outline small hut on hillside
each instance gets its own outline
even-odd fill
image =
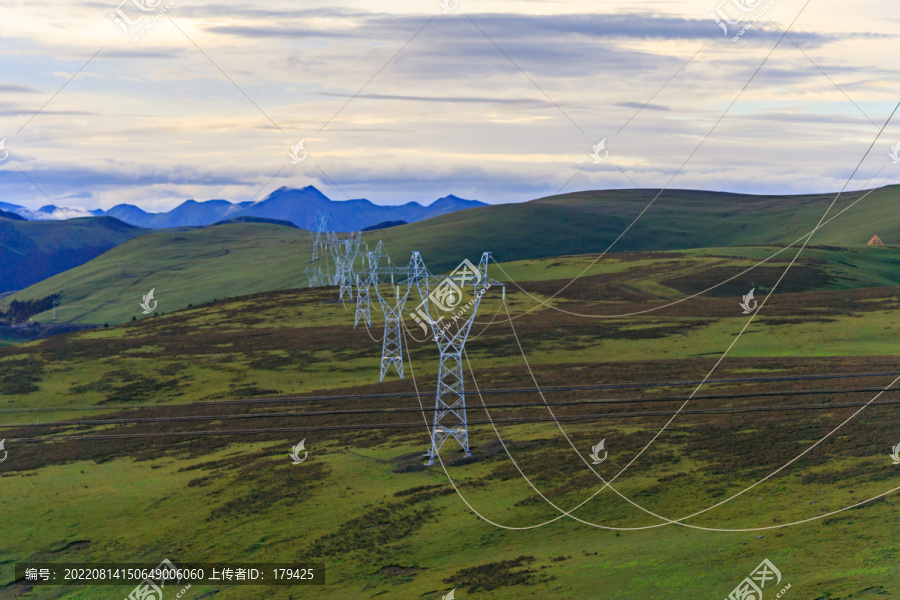
[[[874,235],[869,241],[866,245],[873,246],[882,246],[884,245],[882,241],[879,237],[878,235]]]

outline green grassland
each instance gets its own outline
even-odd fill
[[[307,284],[305,270],[310,254],[308,233],[292,228],[268,224],[242,223],[176,232],[156,232],[136,238],[79,267],[50,278],[4,300],[7,304],[15,299],[38,298],[64,290],[64,297],[57,312],[59,321],[101,324],[118,324],[144,315],[139,305],[144,294],[154,287],[159,312],[166,312],[205,302],[267,290],[292,288]],[[50,313],[42,313],[35,320],[48,320]]]
[[[38,299],[60,291],[65,295],[57,317],[64,322],[115,325],[143,316],[138,302],[153,287],[162,313],[221,299],[306,286],[306,266],[313,267],[309,232],[270,224],[234,223],[173,233],[156,232],[136,237],[89,262],[49,278],[0,301],[0,310],[13,300]],[[433,272],[447,272],[466,257],[475,262],[484,250],[493,252],[494,259],[506,263],[530,259],[602,253],[658,193],[653,190],[615,190],[573,193],[520,204],[479,207],[412,224],[367,233],[363,238],[371,249],[380,240],[396,264],[406,264],[410,252],[418,249]],[[771,246],[790,244],[811,231],[837,195],[755,196],[679,190],[665,191],[614,248],[614,252],[675,251],[694,250],[693,257],[735,246],[739,257],[769,255]],[[876,232],[888,246],[900,243],[900,213],[894,209],[900,196],[898,185],[842,195],[828,214],[833,216],[848,208],[816,233],[811,244],[836,248],[812,254],[843,268],[852,288],[860,276],[875,285],[895,285],[898,259],[893,251],[865,252],[865,244]],[[545,276],[524,269],[518,274],[525,279]],[[615,268],[619,261],[612,257],[597,268]],[[45,312],[34,319],[45,321],[51,316]],[[317,265],[328,268],[328,258]]]
[[[506,282],[511,325],[494,289],[485,297],[467,349],[474,370],[466,375],[473,459],[464,459],[449,442],[441,454],[445,465],[422,466],[428,438],[419,406],[432,404],[437,368],[434,342],[408,340],[407,378],[377,382],[381,317],[374,309],[372,330],[352,328],[353,306],[336,302],[336,289],[302,289],[308,240],[285,228],[255,224],[278,251],[266,254],[260,231],[248,238],[232,225],[178,234],[176,245],[218,229],[203,270],[186,260],[180,273],[218,301],[166,310],[166,293],[183,301],[204,295],[159,283],[160,315],[131,320],[132,307],[115,314],[124,324],[0,349],[0,431],[10,453],[0,470],[0,598],[125,598],[131,587],[56,587],[32,589],[11,581],[14,564],[25,560],[183,562],[222,560],[324,562],[327,585],[321,588],[194,586],[186,598],[241,599],[359,598],[390,597],[437,599],[455,587],[457,598],[685,599],[725,597],[766,557],[781,570],[788,600],[843,600],[900,595],[897,494],[798,526],[738,532],[711,531],[674,525],[637,530],[660,522],[607,489],[573,515],[620,531],[589,526],[559,516],[518,473],[486,418],[490,415],[516,463],[549,500],[568,511],[603,486],[581,459],[602,438],[610,458],[595,469],[607,480],[632,460],[670,418],[666,415],[627,416],[634,411],[675,410],[681,402],[554,407],[561,422],[509,423],[507,419],[548,416],[546,408],[490,408],[483,403],[541,402],[536,392],[481,396],[476,390],[532,387],[529,366],[542,386],[701,379],[747,321],[737,302],[753,286],[760,302],[793,257],[791,249],[743,275],[739,274],[781,247],[728,247],[613,254],[592,265],[595,256],[531,257],[491,266],[491,275]],[[716,372],[715,378],[831,372],[897,371],[896,334],[900,327],[897,249],[818,245],[807,250]],[[818,411],[682,414],[613,486],[643,508],[676,519],[728,498],[785,464],[857,410],[837,406]],[[710,529],[757,529],[818,517],[900,486],[900,471],[886,454],[899,440],[895,405],[875,405],[781,473],[724,505],[685,522]],[[865,401],[873,395],[843,391],[854,382],[709,383],[689,408]],[[547,401],[652,399],[693,389],[665,387],[642,391],[546,392]],[[701,394],[801,390],[810,386],[828,389],[817,396],[707,399]],[[243,435],[74,439],[80,435],[237,431]],[[290,401],[291,396],[397,393],[389,398]],[[292,445],[305,437],[310,459],[296,466],[286,457]],[[85,423],[135,417],[198,419],[161,422]],[[393,414],[327,413],[386,407],[412,410]],[[278,404],[216,404],[237,398],[282,399]],[[169,264],[183,255],[158,240],[155,246]],[[257,294],[235,294],[252,271]],[[676,302],[734,276],[734,280],[688,301]],[[860,385],[884,387],[891,377],[866,378]],[[153,273],[153,254],[132,257]],[[69,411],[13,412],[63,406]],[[55,433],[54,442],[24,441]],[[147,293],[137,284],[124,295]],[[141,237],[109,253],[124,252]]]

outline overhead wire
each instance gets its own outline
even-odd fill
[[[637,316],[662,310],[701,296],[743,276],[759,267],[812,236],[815,231],[811,231],[760,261],[732,276],[701,291],[668,303],[642,310],[625,313],[601,315],[597,314],[581,313],[560,308],[537,297],[524,288],[508,274],[501,264],[492,257],[490,258],[503,274],[505,282],[510,283],[538,304],[510,318],[517,319],[536,310],[542,306],[567,315],[588,318],[604,319],[623,318]],[[835,219],[880,188],[869,189],[862,197],[853,201],[821,225],[823,227]],[[900,169],[886,177],[883,184],[900,174]],[[869,181],[869,183],[885,168],[881,167]],[[571,281],[583,277],[583,272]]]
[[[826,439],[870,405],[883,393],[900,380],[899,376],[896,379],[851,416],[799,455],[769,475],[727,499],[717,504],[680,519],[671,520],[651,512],[635,503],[616,490],[609,482],[604,482],[604,486],[589,496],[570,511],[559,510],[564,513],[540,523],[527,526],[510,526],[499,523],[487,517],[477,510],[462,493],[450,474],[440,454],[436,455],[447,478],[456,493],[473,514],[490,524],[502,529],[519,531],[533,529],[548,525],[566,516],[582,523],[596,528],[620,531],[632,531],[656,528],[674,524],[692,529],[721,532],[745,532],[784,528],[798,525],[829,517],[866,504],[900,490],[900,486],[854,504],[820,515],[787,523],[757,528],[715,528],[699,526],[681,522],[687,519],[706,512],[742,494],[776,474],[800,458]],[[613,490],[621,497],[636,507],[665,521],[665,522],[646,526],[632,527],[620,527],[601,525],[578,518],[571,514],[608,487]],[[416,396],[430,437],[433,435],[428,423],[421,397]],[[407,352],[414,388],[418,391],[411,357]],[[512,459],[511,454],[507,451],[508,456]]]
[[[406,407],[382,407],[315,411],[292,412],[282,411],[259,413],[221,414],[148,417],[126,417],[106,419],[84,419],[61,421],[10,423],[0,423],[0,430],[11,428],[48,427],[80,427],[96,425],[207,421],[271,418],[304,418],[372,414],[400,414],[420,411],[419,409]],[[832,403],[723,407],[716,407],[684,410],[682,414],[725,414],[755,412],[782,412],[812,410],[817,411],[863,406],[866,402],[830,402]],[[579,406],[604,406],[629,403],[652,403],[681,401],[681,398],[654,398],[648,399],[600,400],[580,400],[556,402],[546,404],[536,402],[524,403],[482,404],[487,409],[510,409]],[[653,411],[596,413],[589,415],[566,415],[565,420],[613,419],[671,415],[676,411]],[[707,396],[706,399],[722,398],[727,399],[746,397],[821,394],[823,390],[803,390],[801,391],[761,393],[729,396],[723,395]],[[841,394],[880,391],[882,388],[866,388],[855,390],[824,390],[829,394]],[[900,404],[900,400],[876,402],[875,405],[889,405]],[[900,392],[900,388],[887,391]],[[433,408],[425,408],[430,412],[435,412]]]
[[[598,494],[604,489],[608,488],[612,489],[615,493],[637,508],[658,518],[665,520],[667,524],[678,523],[676,524],[692,527],[697,527],[679,522],[683,520],[704,513],[733,499],[741,495],[750,489],[755,487],[787,466],[797,460],[828,437],[835,431],[844,425],[849,419],[845,421],[834,430],[805,451],[765,478],[726,499],[721,502],[687,517],[675,521],[667,519],[648,510],[638,505],[623,495],[617,490],[611,484],[629,468],[656,440],[685,408],[702,386],[728,354],[749,326],[760,312],[777,287],[787,274],[800,255],[806,247],[813,233],[819,229],[830,211],[864,161],[887,126],[900,106],[900,101],[894,109],[894,110],[888,118],[852,173],[842,189],[835,197],[820,219],[816,227],[803,244],[770,291],[765,297],[756,311],[750,317],[747,322],[726,350],[719,358],[711,370],[707,374],[703,381],[697,386],[688,398],[679,408],[666,423],[640,451],[611,479],[607,481],[601,476],[596,471],[586,460],[582,454],[576,448],[563,428],[557,422],[558,427],[572,448],[586,465],[604,484],[604,486],[583,502],[586,502]],[[517,334],[514,334],[518,345],[522,354],[526,361],[526,365],[536,386],[538,385],[537,381],[528,363]],[[570,514],[573,511],[564,511],[548,500],[549,504],[559,511],[563,513],[558,517],[555,520],[564,516],[569,516],[581,522],[585,522]],[[510,326],[514,328],[511,317],[507,307],[507,315]],[[884,389],[870,401],[870,403],[879,397],[887,388]],[[859,414],[868,404],[859,409],[854,415]],[[899,377],[887,387],[889,388],[900,379]],[[548,411],[553,414],[552,409],[548,406]],[[782,35],[781,40],[786,34],[786,30]],[[663,524],[659,524],[649,527],[661,526]],[[546,402],[542,393],[541,398]],[[805,9],[809,2],[804,5]]]
[[[98,404],[90,405],[30,407],[26,408],[0,408],[0,414],[52,412],[75,412],[97,410],[157,409],[175,407],[201,407],[225,405],[284,404],[307,402],[326,402],[348,400],[359,400],[416,397],[416,392],[335,395],[300,397],[293,396],[204,401],[177,403]],[[699,380],[569,386],[530,387],[499,389],[484,389],[480,392],[485,395],[504,394],[535,393],[541,390],[546,392],[591,391],[680,387],[698,384]],[[709,379],[706,385],[736,383],[782,382],[837,379],[864,378],[900,375],[900,371],[880,371],[878,372],[824,373],[801,376],[786,376]],[[713,396],[704,395],[699,398],[709,398]],[[836,393],[843,391],[839,388]]]

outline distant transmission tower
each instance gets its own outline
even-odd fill
[[[309,282],[307,287],[314,288],[326,286],[326,276],[321,267],[317,266],[310,273],[309,267],[306,267],[306,271]]]
[[[370,293],[370,289],[377,284],[377,276],[378,264],[380,260],[382,251],[382,243],[379,239],[375,252],[366,252],[363,258],[364,277],[357,276],[357,300],[354,327],[355,330],[361,318],[365,319],[366,323],[371,327]]]
[[[436,456],[447,439],[452,437],[459,442],[467,456],[471,455],[469,446],[462,361],[462,354],[483,295],[488,288],[503,283],[488,278],[487,268],[491,252],[484,252],[477,270],[467,261],[447,277],[424,275],[415,275],[423,306],[440,353],[438,378],[433,421],[431,446],[427,454],[429,460],[427,464],[432,465]],[[471,293],[472,313],[467,318],[458,313],[451,316],[443,315],[450,323],[444,323],[442,318],[438,318],[439,303],[452,304],[446,298],[453,298],[459,305],[466,291]],[[414,253],[410,268],[415,273],[427,272],[418,253]],[[458,325],[455,332],[445,326],[453,323]]]
[[[393,298],[388,293],[388,298],[396,301],[392,304],[379,293],[378,297],[385,317],[385,326],[382,344],[382,356],[379,382],[383,380],[392,364],[395,368],[401,380],[404,378],[403,362],[402,329],[401,314],[411,288],[407,287],[406,292],[401,296],[399,286],[391,285],[394,291]]]
[[[361,241],[361,236],[360,232],[353,232],[346,240],[335,240],[329,243],[335,264],[336,270],[334,280],[334,284],[340,286],[339,300],[343,300],[345,293],[351,300],[353,297],[353,286],[355,279],[354,265],[358,254]]]
[[[400,378],[404,379],[402,333],[403,326],[401,320],[403,309],[411,288],[407,283],[405,292],[401,296],[400,285],[395,285],[395,275],[404,280],[410,280],[410,273],[414,270],[415,254],[407,267],[396,267],[390,266],[390,257],[387,256],[389,267],[378,267],[381,256],[381,241],[374,252],[370,254],[373,260],[371,269],[373,286],[385,317],[385,324],[382,345],[382,353],[380,375],[379,382],[383,380],[392,364],[395,368]],[[390,276],[390,288],[394,291],[385,298],[381,292],[378,285],[382,276]]]
[[[428,277],[431,276],[421,256],[420,252],[414,250],[412,253],[408,270],[409,272],[409,283],[419,285],[420,291],[423,284],[427,289],[428,282]],[[423,300],[425,300],[425,296],[423,296]],[[442,278],[436,278],[440,280]]]
[[[327,212],[321,211],[317,214],[314,226],[315,230],[310,232],[313,244],[311,262],[319,261],[319,249],[324,247],[327,241],[333,238],[333,233],[328,230],[329,225],[330,216]]]
[[[373,263],[373,252],[367,252],[365,259],[367,262],[367,267],[363,277],[361,279],[357,274],[357,299],[355,317],[354,330],[362,318],[367,325],[371,327],[370,296],[370,289],[373,284],[374,273],[374,269],[377,263]]]

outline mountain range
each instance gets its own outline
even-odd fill
[[[192,199],[184,202],[170,211],[161,213],[152,213],[130,204],[119,204],[107,210],[86,210],[82,208],[63,208],[51,205],[34,210],[12,204],[0,202],[0,209],[20,216],[28,220],[65,220],[76,217],[109,216],[134,226],[152,229],[209,225],[220,221],[248,217],[287,221],[303,229],[313,230],[318,212],[329,213],[331,230],[342,232],[353,231],[390,221],[402,221],[411,223],[468,208],[483,206],[483,202],[463,199],[449,194],[427,206],[414,202],[396,206],[377,205],[366,199],[333,201],[312,185],[300,189],[281,187],[261,201],[235,203],[220,199],[198,202]]]

